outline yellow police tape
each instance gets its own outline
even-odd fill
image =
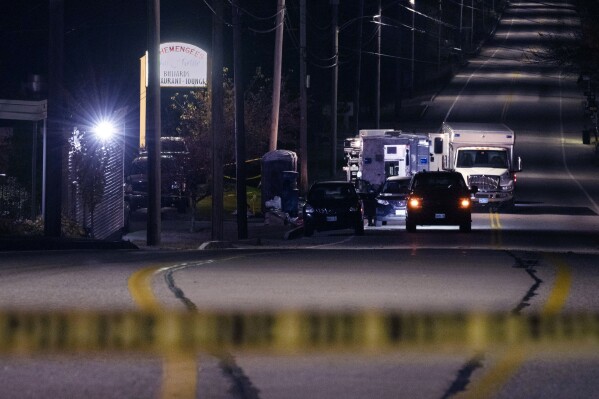
[[[261,175],[257,175],[258,176],[246,177],[245,181],[246,180],[252,180],[261,179]],[[237,178],[236,177],[226,176],[226,175],[222,177],[227,180],[235,180],[236,182]]]
[[[287,354],[334,351],[361,352],[378,352],[396,350],[453,351],[493,349],[521,345],[542,350],[599,349],[599,314],[564,314],[544,316],[536,315],[517,316],[509,314],[408,314],[396,312],[383,312],[329,313],[325,312],[239,313],[117,312],[73,312],[57,313],[0,311],[0,354],[21,354],[117,351],[168,353],[205,350],[214,351],[225,350],[270,352]]]

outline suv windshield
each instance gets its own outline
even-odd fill
[[[507,168],[507,154],[505,150],[486,150],[464,149],[459,149],[458,152],[456,167],[461,168],[477,167],[500,168]]]
[[[183,168],[182,161],[171,156],[164,156],[164,154],[161,158],[161,169],[162,173],[173,173],[174,171],[178,171]],[[130,175],[146,175],[148,166],[148,160],[146,156],[142,157],[134,158],[131,168]]]
[[[381,190],[382,193],[395,194],[400,194],[407,193],[409,187],[410,179],[404,179],[400,180],[387,180],[384,184]]]
[[[423,173],[415,176],[413,186],[414,188],[419,187],[442,187],[447,188],[451,186],[457,188],[462,188],[466,189],[466,185],[460,173]]]
[[[318,185],[315,185],[310,191],[308,200],[311,201],[334,200],[346,199],[357,196],[356,192],[351,184],[322,184]]]

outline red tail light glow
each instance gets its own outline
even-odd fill
[[[419,198],[410,198],[408,204],[410,208],[420,208],[422,204],[421,203],[421,199]]]

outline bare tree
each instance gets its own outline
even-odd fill
[[[186,140],[190,153],[190,178],[192,195],[201,195],[211,177],[210,172],[210,150],[211,146],[210,125],[210,91],[194,91],[187,93],[178,93],[172,99],[171,109],[181,115],[178,130]],[[272,81],[263,75],[261,69],[257,69],[245,90],[244,100],[245,104],[246,150],[248,160],[260,158],[269,150],[269,135],[270,117],[272,98]],[[297,98],[292,98],[285,86],[285,78],[282,84],[280,113],[279,120],[279,147],[295,151],[297,147],[299,130],[299,102]],[[225,164],[234,164],[235,160],[234,127],[234,100],[233,83],[230,77],[225,76],[224,83],[224,102],[225,128],[223,133],[224,149],[223,159]]]
[[[540,50],[535,50],[531,51],[530,61],[535,62],[554,65],[561,67],[568,72],[590,76],[595,82],[599,77],[599,26],[596,22],[596,16],[599,15],[599,3],[594,0],[578,0],[577,5],[581,23],[580,30],[572,32],[570,27],[563,26],[562,32],[548,34],[538,33],[548,44],[547,48]]]

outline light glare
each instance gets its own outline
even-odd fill
[[[420,207],[420,202],[418,198],[411,198],[409,202],[409,206],[412,208],[416,208]]]
[[[107,121],[102,121],[95,126],[93,130],[96,135],[100,140],[105,141],[110,139],[114,133],[115,131],[114,125],[111,122]]]

